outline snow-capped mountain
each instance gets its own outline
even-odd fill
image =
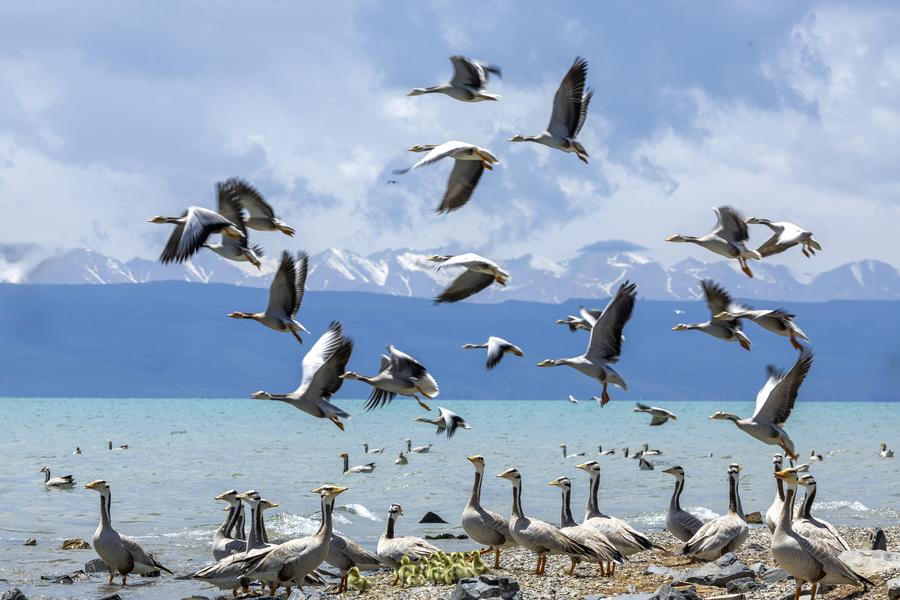
[[[797,274],[785,266],[762,262],[753,264],[755,278],[747,278],[734,265],[723,261],[707,263],[691,258],[668,267],[633,251],[612,250],[600,244],[586,248],[570,259],[559,261],[533,255],[502,261],[503,267],[513,275],[507,287],[492,286],[471,300],[485,302],[516,300],[558,303],[571,298],[599,298],[609,296],[623,280],[637,281],[641,298],[659,300],[693,300],[700,297],[699,280],[709,278],[725,286],[737,298],[802,301],[851,300],[900,300],[900,275],[895,267],[872,259],[850,263],[812,277]],[[182,265],[164,265],[144,259],[121,261],[84,248],[55,251],[32,245],[0,245],[0,281],[18,283],[114,284],[175,280],[202,283],[219,283],[257,287],[267,287],[277,259],[269,257],[260,271],[247,264],[232,263],[205,251]],[[425,253],[408,249],[387,249],[365,256],[346,250],[330,249],[310,257],[309,290],[356,291],[415,297],[432,297],[454,277],[454,271],[436,271]]]

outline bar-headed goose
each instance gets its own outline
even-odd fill
[[[343,469],[342,471],[343,475],[358,474],[367,474],[372,473],[377,465],[373,462],[351,467],[349,465],[349,454],[346,452],[342,452],[338,455],[343,461]]]
[[[463,349],[487,349],[487,358],[485,366],[488,371],[498,366],[505,354],[509,353],[519,357],[525,356],[521,349],[505,339],[493,336],[489,336],[487,342],[479,344],[471,343],[467,343],[462,346]]]
[[[482,455],[474,455],[466,458],[473,464],[475,471],[475,478],[469,499],[462,513],[461,522],[463,528],[467,535],[476,542],[485,546],[488,551],[493,551],[495,559],[493,568],[500,569],[500,548],[512,547],[516,545],[510,533],[508,520],[500,515],[483,507],[480,503],[485,461]]]
[[[52,478],[49,466],[45,466],[39,471],[45,475],[44,484],[47,488],[64,488],[73,486],[76,483],[72,475],[68,475],[53,477]]]
[[[467,298],[485,289],[495,282],[502,286],[506,285],[510,277],[498,264],[491,260],[474,253],[465,253],[457,256],[441,255],[430,256],[428,260],[438,263],[435,267],[436,272],[446,267],[463,267],[463,271],[452,283],[434,299],[437,304],[457,302]]]
[[[414,398],[420,406],[426,410],[431,411],[430,407],[418,398],[418,393],[430,400],[438,396],[439,390],[436,380],[419,361],[391,345],[387,346],[388,355],[382,355],[379,373],[374,376],[361,375],[353,371],[346,371],[342,377],[351,380],[358,380],[371,385],[373,389],[365,406],[366,410],[370,410],[384,406],[389,403],[398,395],[408,396]]]
[[[732,206],[722,206],[714,209],[717,219],[717,224],[711,232],[703,236],[697,237],[682,235],[672,235],[665,241],[674,242],[684,242],[696,244],[712,252],[731,259],[737,259],[742,269],[747,276],[754,277],[747,263],[748,259],[759,260],[763,257],[758,251],[747,248],[746,243],[749,239],[749,234],[747,225],[743,218]]]
[[[829,545],[838,553],[851,549],[849,545],[832,524],[824,520],[811,516],[811,510],[816,497],[817,485],[814,476],[806,474],[798,479],[798,484],[805,488],[805,497],[798,513],[794,518],[793,529],[804,537],[817,539]]]
[[[235,225],[242,235],[236,238],[223,235],[221,240],[218,244],[204,243],[203,246],[227,260],[238,262],[249,262],[260,270],[261,264],[260,258],[264,255],[261,247],[257,245],[250,246],[244,217],[239,203],[228,191],[223,183],[217,183],[218,201],[218,213],[223,217]]]
[[[684,555],[703,560],[712,561],[717,559],[729,552],[735,552],[742,546],[748,535],[749,531],[746,523],[738,512],[738,482],[740,470],[733,465],[728,468],[729,502],[728,512],[724,515],[705,523],[683,546],[680,552]]]
[[[499,95],[487,93],[484,90],[491,74],[501,77],[501,71],[499,67],[457,55],[449,57],[455,71],[450,82],[425,88],[415,88],[408,92],[407,96],[415,96],[434,93],[441,93],[457,100],[466,102],[497,101],[501,99]]]
[[[702,280],[701,285],[710,315],[710,320],[702,323],[684,324],[678,324],[672,328],[673,331],[692,330],[701,331],[716,338],[731,342],[738,342],[744,349],[749,351],[751,347],[750,341],[742,331],[740,319],[735,317],[731,316],[731,310],[738,312],[743,310],[743,306],[735,304],[726,290],[721,286],[710,280]],[[719,318],[724,315],[727,318]]]
[[[658,407],[648,405],[638,402],[632,412],[639,412],[646,413],[651,415],[650,426],[659,426],[664,424],[670,420],[677,420],[677,416],[669,410]]]
[[[812,233],[792,223],[784,221],[777,222],[762,218],[751,217],[745,223],[765,225],[775,233],[761,245],[756,250],[764,257],[781,253],[797,245],[801,245],[802,253],[808,258],[822,249],[819,243],[813,239]]]
[[[404,514],[401,506],[397,504],[391,504],[389,511],[386,529],[379,539],[377,547],[377,554],[381,562],[395,569],[399,567],[404,556],[408,557],[411,562],[416,562],[427,559],[433,554],[439,551],[438,548],[421,538],[413,536],[395,537],[395,525],[398,518]],[[394,580],[393,585],[397,584],[399,580],[399,572]]]
[[[246,220],[246,227],[258,231],[280,231],[286,235],[293,236],[296,231],[276,216],[273,208],[254,187],[245,181],[237,178],[230,178],[224,184],[229,192],[238,202],[241,207],[247,211],[249,216]]]
[[[681,507],[680,500],[685,484],[685,476],[684,469],[680,466],[674,466],[662,472],[675,476],[676,482],[666,515],[666,528],[674,537],[683,542],[690,540],[703,525],[702,521],[692,514]]]
[[[485,170],[493,170],[493,164],[498,163],[499,159],[487,149],[465,142],[453,140],[439,145],[416,145],[408,149],[413,152],[428,152],[425,156],[408,169],[395,170],[394,174],[404,174],[409,171],[433,164],[445,158],[454,158],[454,165],[448,180],[446,190],[435,212],[441,214],[452,212],[461,208],[469,201]]]
[[[210,235],[219,234],[236,239],[244,237],[238,226],[214,211],[202,207],[192,206],[184,210],[179,217],[155,216],[148,221],[157,224],[171,224],[175,226],[159,258],[161,263],[182,262],[189,258],[203,247]]]
[[[414,421],[430,424],[437,427],[437,434],[445,433],[448,438],[452,437],[458,428],[471,429],[462,417],[455,413],[442,407],[438,407],[439,414],[436,418],[430,419],[419,417],[414,418]]]

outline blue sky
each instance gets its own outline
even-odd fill
[[[299,232],[294,240],[268,235],[260,240],[273,256],[285,243],[314,252],[333,246],[366,253],[390,247],[473,249],[500,259],[531,253],[560,259],[597,240],[623,239],[668,263],[702,253],[661,241],[674,232],[703,234],[712,225],[712,206],[730,202],[749,215],[792,220],[814,231],[826,250],[812,262],[795,253],[776,260],[814,272],[852,260],[874,257],[900,266],[900,245],[893,241],[900,227],[900,7],[892,3],[715,2],[695,3],[455,2],[266,3],[224,2],[3,3],[0,15],[0,210],[18,225],[5,231],[3,241],[89,247],[121,258],[156,256],[168,231],[144,222],[150,215],[174,213],[191,204],[214,206],[213,182],[236,174],[253,182]],[[491,148],[504,164],[484,177],[470,205],[453,215],[434,216],[449,164],[409,174],[386,186],[391,170],[412,164],[407,146],[460,139]],[[504,141],[513,133],[540,133],[548,119],[553,92],[576,54],[590,60],[589,83],[597,90],[582,138],[593,159],[587,167],[571,155]],[[501,65],[505,77],[489,86],[504,99],[496,103],[464,104],[439,96],[406,97],[407,89],[443,82],[450,74],[448,56],[457,52]]]

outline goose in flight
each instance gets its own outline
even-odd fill
[[[392,345],[387,346],[388,355],[382,355],[379,373],[374,376],[365,376],[352,371],[347,371],[341,376],[345,379],[362,381],[374,387],[365,406],[366,410],[382,407],[392,401],[398,395],[413,397],[424,410],[431,411],[430,407],[418,398],[418,393],[430,400],[434,399],[439,393],[438,384],[434,378],[421,363],[409,355],[398,350]]]
[[[45,475],[44,485],[49,488],[59,488],[72,486],[76,483],[72,475],[67,475],[55,477],[51,477],[50,468],[46,465],[39,471]]]
[[[185,209],[179,217],[155,216],[148,221],[157,224],[171,224],[175,226],[159,258],[160,262],[164,264],[172,262],[182,263],[203,248],[210,235],[218,234],[235,239],[245,237],[239,226],[214,211],[202,207],[192,206]]]
[[[495,282],[501,285],[505,286],[511,276],[501,269],[495,262],[473,253],[467,253],[455,256],[437,255],[430,256],[428,260],[438,263],[434,270],[440,270],[445,267],[463,267],[464,271],[455,279],[451,285],[435,298],[436,303],[456,302],[469,297],[483,290]]]
[[[343,475],[358,474],[367,474],[371,473],[375,470],[376,464],[373,462],[351,467],[349,465],[349,454],[346,452],[342,452],[338,455],[343,461],[343,469],[342,471]]]
[[[541,367],[569,366],[602,383],[601,406],[605,405],[610,398],[606,388],[610,383],[627,391],[627,385],[621,376],[609,365],[618,361],[621,350],[623,328],[631,316],[636,298],[636,285],[627,281],[619,287],[615,296],[606,307],[592,328],[587,350],[584,354],[571,358],[547,359],[537,364]]]
[[[351,416],[331,402],[331,398],[341,388],[346,366],[352,352],[353,340],[343,335],[342,326],[339,322],[333,322],[306,354],[301,362],[302,378],[297,390],[287,394],[274,394],[264,391],[255,392],[251,397],[255,399],[283,401],[306,413],[318,418],[327,418],[343,431],[345,427],[341,420]]]
[[[493,336],[490,336],[486,342],[481,344],[467,343],[462,346],[463,349],[487,349],[487,354],[486,369],[491,370],[499,364],[505,354],[509,353],[519,357],[525,356],[521,349],[505,339]]]
[[[800,351],[804,347],[798,342],[797,338],[809,341],[807,336],[794,321],[795,315],[781,309],[770,309],[756,310],[733,302],[726,310],[712,317],[717,320],[727,320],[746,319],[775,334],[789,338],[792,346]]]
[[[585,122],[593,91],[585,88],[588,65],[587,60],[577,57],[555,93],[550,121],[545,131],[538,136],[515,135],[508,140],[512,142],[534,142],[566,152],[575,153],[580,160],[587,163],[589,155],[581,143],[576,139]]]
[[[569,330],[573,333],[578,330],[590,331],[593,326],[593,322],[599,317],[601,313],[600,311],[596,311],[596,316],[591,322],[579,316],[569,315],[563,319],[559,319],[555,321],[556,324],[568,326]]]
[[[740,312],[745,308],[734,303],[727,291],[722,287],[710,280],[702,280],[701,284],[711,319],[703,323],[685,324],[678,324],[672,328],[673,331],[694,330],[701,331],[716,338],[731,342],[738,342],[744,349],[749,351],[752,343],[742,331],[740,319],[731,316],[731,311]]]
[[[737,259],[744,273],[752,278],[753,274],[747,263],[747,259],[761,260],[762,256],[759,252],[745,247],[749,237],[747,225],[742,216],[733,208],[729,206],[722,206],[714,209],[717,219],[717,224],[711,232],[701,237],[678,235],[671,236],[665,241],[694,243],[703,247],[710,251],[730,259]]]
[[[577,404],[581,402],[571,394],[569,395],[568,396],[568,402],[569,402],[573,404]]]
[[[457,100],[466,102],[497,101],[501,99],[499,95],[487,93],[484,90],[491,74],[501,77],[501,71],[499,67],[477,61],[458,55],[449,57],[455,71],[449,83],[423,88],[415,88],[406,95],[413,96],[434,93],[441,93]]]
[[[796,460],[798,456],[794,448],[793,442],[783,428],[793,409],[800,388],[807,375],[812,364],[813,356],[809,349],[804,349],[800,354],[794,366],[786,373],[771,365],[767,367],[767,381],[757,395],[754,414],[750,417],[742,419],[734,414],[718,411],[708,418],[732,421],[738,428],[766,444],[781,446],[787,455]]]
[[[428,152],[425,156],[410,168],[394,171],[395,174],[404,174],[409,171],[433,164],[447,157],[454,159],[454,166],[451,172],[444,195],[435,212],[441,214],[452,212],[461,208],[469,201],[485,169],[494,170],[492,165],[500,161],[488,150],[469,143],[454,140],[438,145],[416,145],[408,149],[413,152]]]
[[[249,262],[260,270],[261,266],[260,259],[263,255],[263,249],[257,245],[249,246],[246,225],[241,207],[236,198],[230,194],[224,183],[217,183],[218,203],[218,213],[230,222],[234,224],[241,233],[241,237],[233,238],[223,235],[219,244],[204,243],[203,246],[228,260],[238,262]]]
[[[758,224],[766,226],[775,233],[758,248],[757,252],[764,257],[781,253],[797,245],[801,246],[802,253],[809,258],[822,249],[819,243],[813,239],[812,233],[792,223],[784,221],[780,222],[774,222],[767,219],[752,217],[745,222],[749,224]]]
[[[248,217],[245,222],[247,228],[259,231],[280,231],[291,238],[295,234],[295,230],[276,216],[273,209],[256,189],[245,181],[237,178],[231,178],[225,182],[226,189],[237,201],[240,206],[248,212]]]
[[[650,426],[659,426],[664,424],[670,420],[677,420],[677,416],[669,410],[658,407],[650,406],[640,403],[636,403],[636,407],[632,411],[637,412],[647,413],[651,415]]]
[[[414,418],[414,421],[430,424],[437,427],[437,434],[445,433],[448,439],[452,437],[458,428],[471,429],[464,419],[457,414],[442,407],[438,407],[439,414],[436,418],[432,419],[421,417]]]
[[[684,470],[681,466],[674,466],[662,472],[676,477],[676,484],[669,505],[666,516],[666,529],[675,537],[682,542],[686,542],[692,538],[703,525],[702,521],[692,514],[681,507],[680,498],[684,488],[685,477]]]
[[[308,257],[306,253],[301,251],[297,255],[296,259],[285,250],[282,254],[280,265],[270,285],[268,304],[264,312],[249,313],[238,311],[232,312],[228,316],[232,318],[254,320],[278,332],[289,332],[302,344],[299,332],[309,333],[304,326],[295,319],[303,298],[308,267]]]
[[[729,552],[736,552],[743,544],[749,533],[747,524],[739,513],[738,484],[740,469],[737,465],[731,465],[728,470],[729,498],[729,505],[728,512],[722,516],[707,522],[683,545],[681,551],[682,555],[709,561],[715,560]]]

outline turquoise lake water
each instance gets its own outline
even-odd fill
[[[483,453],[488,467],[482,503],[506,515],[511,503],[510,483],[490,476],[514,465],[523,473],[525,512],[554,523],[559,517],[559,491],[546,483],[564,474],[573,479],[575,513],[582,514],[588,476],[573,466],[584,459],[562,459],[560,443],[602,463],[600,508],[646,530],[661,529],[674,480],[660,471],[677,463],[688,473],[683,503],[704,518],[723,512],[727,504],[725,469],[731,461],[743,464],[741,491],[745,511],[766,510],[774,493],[770,456],[778,448],[762,445],[727,422],[706,419],[715,409],[750,415],[754,403],[675,403],[668,405],[680,418],[661,427],[647,427],[648,416],[630,412],[634,403],[615,399],[603,409],[589,400],[575,406],[566,401],[437,401],[466,418],[473,427],[450,440],[433,434],[433,427],[411,421],[425,412],[412,401],[400,398],[384,409],[364,413],[361,401],[342,400],[339,404],[354,415],[343,434],[328,421],[315,419],[285,404],[239,399],[0,399],[0,416],[5,427],[0,440],[0,575],[0,590],[16,584],[32,598],[92,598],[115,592],[128,599],[179,598],[193,594],[215,596],[213,587],[167,578],[139,580],[124,591],[97,578],[70,586],[40,582],[40,575],[69,572],[95,556],[93,551],[57,551],[63,538],[80,537],[89,540],[98,522],[99,496],[82,485],[100,477],[111,484],[113,524],[120,532],[137,538],[175,573],[187,573],[211,561],[210,540],[224,513],[212,497],[227,489],[255,489],[281,506],[268,513],[270,538],[284,539],[312,532],[318,525],[318,499],[308,491],[324,482],[338,482],[351,488],[338,498],[337,529],[374,549],[390,503],[401,503],[407,515],[399,522],[399,534],[460,533],[458,518],[469,494],[473,471],[465,455]],[[900,458],[881,459],[877,447],[882,441],[900,451],[900,404],[798,402],[787,428],[803,459],[812,449],[826,458],[811,467],[820,484],[816,514],[837,524],[872,526],[900,523]],[[621,457],[622,446],[636,450],[643,441],[663,451],[653,471],[639,471],[637,461]],[[54,475],[73,474],[79,484],[72,490],[45,490],[39,468],[49,464]],[[428,455],[411,454],[408,466],[396,466],[393,461],[408,436],[414,445],[435,444]],[[374,474],[342,477],[340,451],[349,451],[352,465],[375,461]],[[419,518],[429,509],[444,517],[450,525],[418,525]],[[380,455],[363,455],[362,443],[387,449]],[[597,457],[598,445],[619,449],[614,457]],[[131,446],[125,451],[107,451],[107,441]],[[24,539],[37,538],[37,547],[22,547]],[[80,445],[83,455],[71,454]]]

